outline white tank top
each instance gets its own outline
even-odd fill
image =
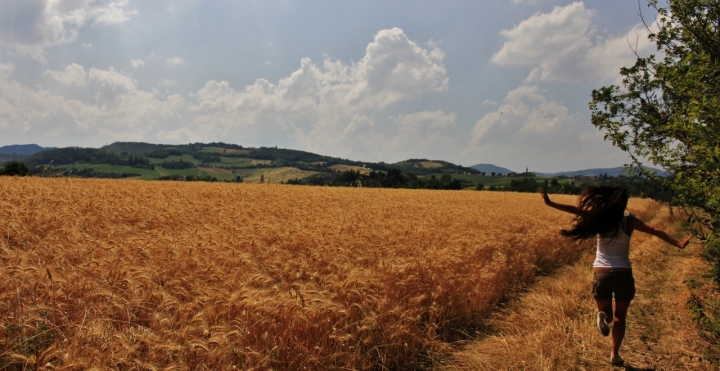
[[[597,236],[597,247],[596,258],[592,267],[626,268],[631,268],[631,264],[629,258],[629,250],[630,236],[625,233],[624,229],[627,216],[624,216],[615,236]],[[629,215],[634,217],[634,213]]]

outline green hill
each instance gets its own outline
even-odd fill
[[[495,173],[498,174],[505,174],[512,173],[513,171],[509,169],[490,164],[477,164],[470,167],[480,172],[483,172],[487,174]]]
[[[479,172],[472,168],[454,164],[444,161],[438,160],[416,159],[410,159],[405,161],[394,163],[388,166],[401,170],[404,173],[413,173],[417,175],[422,175],[442,173],[453,174],[478,174]]]
[[[0,155],[26,156],[30,155],[46,150],[55,148],[57,147],[42,147],[36,144],[28,144],[26,145],[9,145],[0,147]]]
[[[480,175],[477,170],[440,160],[412,159],[391,164],[383,162],[364,162],[322,155],[305,151],[272,147],[251,148],[221,142],[174,145],[156,144],[141,142],[117,142],[98,148],[69,147],[52,149],[36,153],[24,159],[32,172],[53,175],[92,177],[110,177],[114,178],[135,177],[146,179],[196,179],[238,181],[245,178],[252,181],[264,174],[275,182],[291,181],[298,183],[325,184],[338,176],[352,171],[368,174],[375,171],[377,180],[392,171],[397,182],[401,180],[398,176],[440,178],[444,175],[457,175],[465,186],[475,185],[472,176]]]
[[[51,163],[54,165],[59,165],[72,164],[78,162],[93,163],[98,164],[102,163],[107,164],[112,164],[122,161],[118,154],[99,149],[92,148],[72,147],[65,148],[57,148],[39,152],[25,158],[24,161],[28,167],[34,167]]]

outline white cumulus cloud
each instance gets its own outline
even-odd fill
[[[15,67],[12,63],[8,63],[6,64],[0,63],[0,79],[5,79],[9,77],[13,72],[15,68]]]
[[[575,2],[563,7],[555,7],[551,13],[538,13],[525,20],[512,29],[500,32],[506,40],[502,48],[492,56],[491,62],[499,65],[531,67],[531,71],[527,78],[528,82],[541,81],[578,82],[583,81],[606,81],[619,78],[619,68],[632,64],[636,58],[633,47],[641,54],[653,52],[654,47],[647,37],[647,32],[643,25],[637,25],[625,34],[608,38],[600,37],[594,25],[594,11],[586,8],[583,2]]]
[[[54,71],[48,70],[44,73],[48,75],[57,81],[67,85],[81,86],[85,86],[87,83],[87,73],[83,66],[74,63],[67,66],[65,71]]]
[[[71,144],[58,142],[59,136],[88,146],[90,142],[101,143],[117,140],[146,140],[160,130],[174,126],[181,117],[179,110],[187,105],[175,96],[161,100],[152,93],[137,88],[137,81],[111,68],[105,70],[93,68],[88,69],[76,64],[71,64],[63,71],[46,71],[46,74],[63,85],[70,85],[85,91],[87,99],[73,99],[64,96],[65,88],[55,91],[38,86],[29,87],[7,78],[0,80],[0,126],[12,141],[42,141],[65,145]]]
[[[172,57],[166,59],[166,63],[173,66],[180,65],[185,63],[185,61],[183,58],[179,57]]]
[[[575,168],[577,163],[598,164],[615,155],[618,164],[623,162],[622,151],[608,151],[610,145],[602,140],[602,135],[588,122],[589,118],[581,112],[573,112],[561,103],[552,99],[550,93],[535,85],[519,87],[509,92],[495,111],[487,114],[479,120],[473,128],[464,153],[467,156],[472,155],[484,162],[501,163],[516,171],[527,166],[536,169],[570,170]]]
[[[70,43],[77,39],[81,27],[87,25],[119,25],[129,20],[130,16],[136,12],[126,9],[127,0],[107,1],[85,0],[5,0],[0,8],[0,44],[16,49],[20,53],[39,60],[44,60],[44,48],[51,46]]]
[[[297,70],[275,82],[263,78],[245,87],[235,87],[226,81],[209,81],[194,93],[164,97],[156,89],[146,90],[128,73],[112,68],[102,69],[72,64],[59,71],[47,70],[45,75],[59,83],[46,88],[24,86],[6,78],[0,91],[0,123],[22,122],[24,129],[12,133],[18,138],[37,136],[41,138],[52,133],[74,133],[70,137],[85,144],[116,140],[177,141],[207,141],[220,140],[245,144],[270,143],[335,155],[370,160],[421,156],[429,150],[457,151],[457,143],[444,132],[455,125],[456,115],[438,110],[402,110],[397,103],[413,101],[422,95],[447,90],[448,78],[443,62],[444,53],[433,44],[423,47],[408,39],[402,30],[395,28],[378,32],[359,61],[347,63],[327,58],[321,64],[303,57]],[[176,84],[174,80],[162,79],[155,86],[166,87]],[[130,60],[133,67],[142,66],[141,60]]]
[[[502,105],[495,111],[484,116],[475,126],[472,132],[472,142],[491,142],[496,141],[501,137],[523,137],[532,139],[539,135],[544,135],[548,133],[556,133],[572,127],[575,121],[579,121],[579,115],[570,113],[565,106],[548,98],[547,94],[537,86],[522,86],[509,92],[504,99]]]
[[[407,38],[402,30],[398,28],[378,32],[373,42],[368,45],[365,57],[361,60],[353,71],[357,75],[356,79],[364,82],[366,93],[375,95],[380,105],[386,105],[404,97],[415,96],[427,91],[441,91],[447,89],[448,79],[445,68],[442,64],[445,54],[439,49],[425,50]]]
[[[132,67],[134,68],[138,68],[138,67],[146,65],[145,64],[145,62],[143,60],[139,59],[132,59],[130,62]]]
[[[205,131],[228,133],[235,131],[252,132],[261,129],[288,133],[303,149],[316,150],[322,149],[349,156],[364,152],[378,138],[394,135],[402,125],[393,125],[393,121],[378,117],[378,111],[397,102],[416,98],[425,93],[447,90],[448,78],[442,62],[445,54],[435,46],[425,49],[408,39],[400,28],[379,31],[366,49],[366,54],[359,62],[349,65],[328,58],[320,65],[307,58],[302,59],[298,70],[274,84],[262,78],[240,92],[223,81],[210,81],[194,95],[197,102],[191,109],[197,113],[195,124],[203,127]]]
[[[171,87],[177,85],[177,81],[170,79],[162,79],[158,82],[158,86],[163,87]]]
[[[391,117],[397,125],[405,127],[417,127],[440,128],[450,127],[450,126],[454,125],[456,118],[456,114],[447,114],[440,110],[435,111],[425,111],[414,113],[395,116]]]

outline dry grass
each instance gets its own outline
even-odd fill
[[[569,216],[548,209],[536,194],[332,188],[202,183],[20,178],[1,177],[0,182],[0,367],[49,367],[73,369],[348,369],[409,369],[419,367],[422,360],[447,348],[444,342],[481,325],[499,302],[541,274],[578,259],[582,250],[559,237],[557,230],[569,222]],[[568,203],[575,198],[555,197]]]
[[[561,269],[551,276],[542,279],[529,291],[510,303],[507,308],[494,314],[489,331],[477,335],[477,341],[470,342],[438,368],[449,371],[470,370],[591,370],[614,369],[609,363],[610,339],[600,336],[594,324],[596,309],[591,292],[593,254],[588,254],[577,263]],[[694,245],[680,252],[656,238],[640,233],[635,233],[632,240],[631,259],[634,265],[637,293],[628,313],[628,328],[621,352],[627,363],[625,368],[629,370],[711,370],[718,369],[701,355],[708,345],[700,338],[685,306],[689,298],[689,292],[682,283],[687,279],[708,269],[707,264],[698,256],[699,246]],[[655,204],[646,209],[640,216],[655,226],[673,231],[674,225],[666,210]]]
[[[419,163],[425,168],[438,168],[443,167],[443,165],[439,163],[430,161],[424,161]]]
[[[203,147],[201,151],[202,152],[208,153],[227,154],[249,154],[251,151],[248,149],[236,149],[230,148],[210,147]]]
[[[300,179],[317,174],[317,172],[302,170],[290,167],[281,167],[279,168],[264,168],[252,170],[247,173],[243,172],[244,176],[243,177],[245,183],[259,183],[262,177],[265,183],[270,182],[274,184],[280,184],[280,182],[286,182],[291,179],[299,178]]]

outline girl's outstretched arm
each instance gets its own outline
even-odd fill
[[[544,199],[545,204],[549,206],[559,210],[577,215],[579,215],[582,213],[578,207],[572,205],[556,203],[551,201],[547,193],[543,188],[539,188],[538,191]]]
[[[633,230],[637,230],[641,232],[647,233],[657,237],[670,244],[680,249],[684,249],[688,245],[689,241],[693,238],[693,235],[688,235],[683,241],[679,241],[669,235],[664,231],[653,227],[646,224],[638,218],[634,217],[628,217],[628,221],[629,221]]]

